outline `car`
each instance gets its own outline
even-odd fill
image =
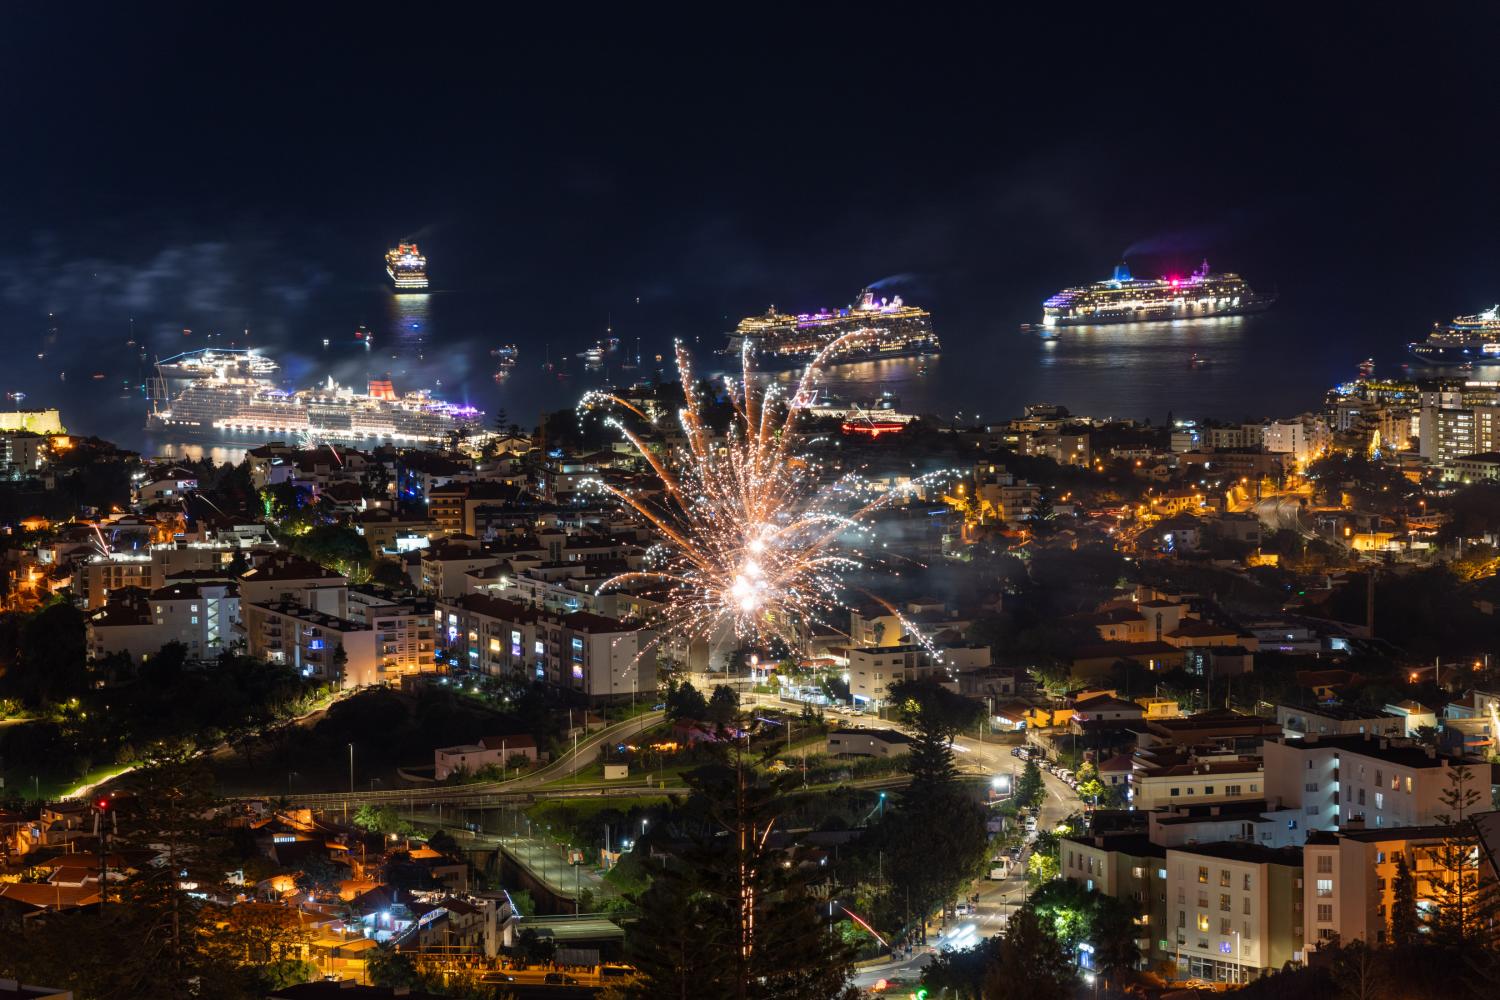
[[[578,980],[574,977],[557,972],[549,972],[544,976],[543,983],[547,985],[574,985],[578,984]]]
[[[493,984],[512,983],[516,982],[516,978],[509,974],[497,971],[484,972],[480,979],[481,984]]]

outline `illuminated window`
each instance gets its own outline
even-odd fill
[[[1210,927],[1210,919],[1207,914],[1199,914],[1197,917],[1197,929],[1202,932],[1207,932]]]
[[[584,675],[583,668],[581,664],[576,663],[572,665],[572,675],[575,680],[582,680]]]

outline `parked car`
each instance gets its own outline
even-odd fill
[[[575,977],[557,972],[549,972],[544,976],[543,983],[547,985],[575,985],[579,982]]]

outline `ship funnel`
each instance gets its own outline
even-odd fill
[[[1127,282],[1133,279],[1127,263],[1123,261],[1114,267],[1113,280],[1120,282]]]

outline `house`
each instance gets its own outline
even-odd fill
[[[523,756],[529,764],[538,761],[538,749],[533,737],[526,734],[514,734],[501,736],[485,737],[474,743],[434,749],[434,778],[441,781],[458,771],[473,774],[486,767],[492,766],[506,768],[514,757]]]
[[[909,751],[912,738],[895,730],[885,729],[837,729],[827,736],[827,753],[832,756],[864,756],[887,757],[904,755]]]
[[[1152,640],[1143,642],[1110,642],[1081,645],[1073,649],[1070,674],[1075,680],[1092,681],[1108,677],[1113,671],[1116,664],[1125,661],[1135,662],[1151,671],[1168,671],[1183,665],[1184,655],[1182,650],[1164,642]]]
[[[1138,703],[1115,697],[1111,694],[1101,694],[1074,702],[1071,723],[1075,725],[1084,721],[1132,721],[1144,718],[1146,710]]]

